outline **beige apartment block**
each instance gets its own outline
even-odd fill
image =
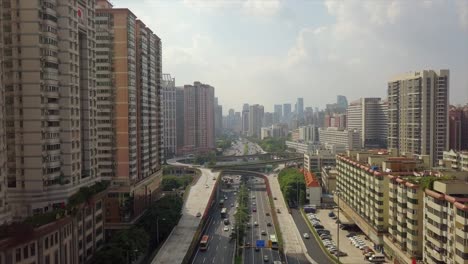
[[[439,160],[443,159],[443,151],[447,150],[449,145],[448,134],[448,112],[449,107],[448,103],[449,91],[449,70],[442,70],[438,71],[430,70],[421,70],[423,71],[411,72],[397,76],[388,82],[388,148],[397,150],[399,155],[417,154],[418,155],[429,155],[432,165],[436,166]]]
[[[104,222],[103,218],[104,210],[104,193],[100,192],[88,200],[86,204],[77,205],[74,215],[60,215],[57,220],[54,212],[48,214],[49,221],[35,227],[25,223],[19,223],[12,227],[10,236],[6,238],[0,238],[0,263],[5,264],[25,264],[38,263],[61,264],[82,264],[89,263],[93,255],[104,243]],[[38,223],[37,219],[30,221]]]
[[[422,169],[424,165],[418,160],[400,157],[391,157],[388,153],[381,151],[374,151],[358,152],[348,151],[347,154],[343,154],[337,155],[336,164],[336,168],[338,172],[337,183],[337,190],[341,192],[340,199],[340,206],[375,244],[379,245],[383,245],[383,235],[388,232],[389,224],[389,193],[390,179],[389,175],[396,176],[412,175],[413,171]],[[400,232],[402,232],[403,223],[400,228]],[[399,210],[403,214],[403,207]],[[403,193],[399,196],[403,197]]]
[[[336,163],[336,158],[335,154],[327,150],[316,150],[304,154],[304,167],[307,171],[311,171],[312,172],[317,173],[321,172],[322,168],[325,167],[329,166],[334,167]]]
[[[6,152],[6,145],[5,122],[5,118],[4,114],[6,109],[5,110],[4,94],[5,94],[3,82],[3,72],[2,68],[3,62],[3,41],[0,41],[0,225],[7,223],[11,220],[10,217],[11,216],[7,199],[7,188],[6,184],[7,172],[6,163],[7,159]],[[0,40],[3,40],[3,18],[0,21]],[[0,2],[0,15],[4,16],[3,15],[3,2]]]
[[[468,184],[467,180],[452,180],[450,181],[438,181],[434,182],[433,190],[426,189],[424,197],[424,222],[423,243],[424,247],[423,258],[424,262],[430,264],[440,264],[444,263],[451,264],[464,264],[468,263]]]
[[[411,264],[413,259],[422,259],[422,251],[423,245],[422,241],[423,235],[423,229],[424,201],[423,197],[424,191],[422,187],[418,183],[425,175],[416,173],[410,176],[400,176],[388,175],[389,179],[389,190],[388,198],[389,203],[388,210],[388,234],[384,235],[384,248],[387,256],[392,260],[398,263],[404,263]]]
[[[321,171],[321,185],[325,193],[333,194],[336,189],[336,179],[338,175],[338,171],[333,167],[329,166],[324,166]]]
[[[21,218],[29,215],[46,212],[60,206],[80,187],[91,184],[99,178],[96,155],[97,151],[96,109],[95,48],[94,1],[47,0],[39,1],[27,1],[5,0],[2,2],[3,46],[3,82],[5,102],[7,161],[7,178],[8,198],[14,218]]]

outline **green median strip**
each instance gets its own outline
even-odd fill
[[[303,209],[301,208],[300,210],[303,217],[311,232],[314,236],[316,240],[317,242],[318,240],[319,245],[323,252],[325,252],[327,256],[333,263],[338,264],[342,264],[342,262],[340,261],[326,249],[323,243],[315,229],[311,224],[306,215]]]

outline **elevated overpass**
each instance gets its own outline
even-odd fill
[[[248,160],[254,159],[263,160],[264,160],[285,159],[297,157],[303,157],[303,155],[298,153],[295,153],[284,152],[280,153],[273,153],[255,154],[251,155],[233,156],[218,156],[216,157],[216,161],[227,161]]]
[[[301,157],[295,157],[293,158],[284,159],[268,160],[261,161],[247,162],[240,162],[231,164],[227,164],[217,165],[210,166],[211,169],[216,170],[240,169],[247,170],[260,169],[264,168],[268,165],[281,164],[291,162],[303,163],[303,158]]]

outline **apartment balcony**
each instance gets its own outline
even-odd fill
[[[425,236],[426,240],[426,241],[430,241],[434,246],[438,248],[443,248],[445,244],[446,243],[444,243],[438,239],[436,238],[434,238],[428,235]]]
[[[455,219],[457,223],[458,221],[458,224],[464,225],[468,225],[468,218],[465,218],[456,214]]]
[[[455,234],[461,238],[464,239],[468,239],[468,232],[463,231],[463,230],[458,227],[459,225],[459,223],[456,223]]]
[[[44,105],[46,109],[55,110],[59,110],[59,105],[58,101],[54,103],[50,102],[48,103],[44,103],[46,104]]]

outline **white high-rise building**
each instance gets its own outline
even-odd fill
[[[360,131],[362,148],[386,148],[387,134],[387,111],[388,107],[387,103],[378,98],[361,98],[350,103],[347,109],[347,129],[356,129]]]
[[[319,140],[321,144],[326,145],[337,145],[344,146],[346,150],[357,150],[361,149],[361,139],[359,131],[357,130],[339,129],[335,127],[330,127],[326,128],[319,128]]]
[[[420,155],[428,155],[431,161],[432,165],[436,165],[439,160],[443,159],[443,151],[448,150],[449,141],[448,138],[448,110],[449,106],[448,102],[449,90],[449,70],[442,70],[438,71],[430,70],[421,70],[423,71],[411,72],[395,77],[388,82],[388,148],[396,150],[401,155],[413,154]]]
[[[263,121],[264,111],[264,107],[261,105],[256,104],[250,106],[249,115],[249,120],[248,118],[249,124],[249,131],[248,135],[252,137],[260,138],[261,136],[261,129]]]
[[[161,101],[161,110],[163,127],[162,129],[164,154],[165,158],[172,156],[176,154],[177,147],[176,136],[176,96],[175,79],[169,74],[163,74],[162,78]]]

